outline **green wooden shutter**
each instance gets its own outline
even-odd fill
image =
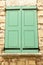
[[[37,25],[37,13],[36,6],[27,6],[23,7],[25,6],[19,6],[21,7],[17,6],[16,6],[14,7],[7,7],[6,10],[6,25],[5,38],[5,52],[10,53],[31,53],[38,52],[38,38]]]
[[[23,48],[22,52],[38,52],[38,48],[37,50],[38,46],[38,37],[37,33],[38,35],[37,30],[37,12],[36,7],[30,7],[26,6],[28,7],[22,7],[22,50]]]
[[[6,10],[6,29],[5,42],[5,52],[21,52],[20,48],[22,47],[20,47],[21,39],[21,14],[20,7],[7,7]]]

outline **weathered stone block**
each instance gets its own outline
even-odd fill
[[[43,30],[38,30],[39,37],[42,37],[43,39]]]
[[[43,15],[42,15],[38,17],[38,23],[39,23],[43,24]]]
[[[0,38],[4,38],[4,33],[0,33]]]
[[[0,28],[1,30],[5,30],[5,23],[0,23]]]
[[[26,60],[26,65],[29,65],[29,60]]]
[[[1,62],[1,65],[5,65],[5,62]]]
[[[0,16],[0,23],[5,22],[5,16]]]
[[[10,62],[10,65],[17,65],[17,63],[15,62]]]
[[[0,33],[4,33],[6,31],[2,29],[1,28]]]
[[[38,15],[41,16],[39,15],[43,15],[43,9],[42,11],[38,11]]]
[[[43,5],[43,0],[38,0],[38,5],[37,3],[38,6]]]
[[[35,60],[29,60],[29,65],[36,65]]]
[[[0,39],[0,44],[4,44],[4,39]]]
[[[7,63],[5,60],[4,65],[10,65],[8,61]]]
[[[4,48],[4,44],[0,45],[0,50],[3,50]]]
[[[38,31],[41,30],[41,26],[42,25],[38,24]]]
[[[6,3],[7,6],[13,6],[17,5],[18,6],[29,5],[29,6],[32,5],[36,5],[36,0],[12,0],[14,1],[10,0],[11,1],[7,0]]]
[[[0,16],[5,16],[5,11],[0,10],[2,11],[0,11]]]
[[[0,6],[5,6],[5,1],[0,1]]]
[[[23,59],[18,59],[17,64],[18,65],[25,65],[25,60]]]
[[[0,62],[3,62],[4,60],[4,58],[2,57],[0,57]]]

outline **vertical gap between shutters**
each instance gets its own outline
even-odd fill
[[[21,8],[21,54],[22,52],[22,6]]]

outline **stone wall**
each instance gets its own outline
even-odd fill
[[[28,6],[32,5],[36,5],[36,0],[7,0],[6,2],[6,6],[16,6],[14,5],[18,6],[22,6],[21,5],[23,6],[24,5],[30,5]]]
[[[43,0],[38,0],[37,7],[38,5],[38,30],[39,38],[39,42],[40,52],[43,53]]]
[[[38,59],[41,57],[35,56],[37,57],[29,56],[31,57],[27,56],[11,56],[13,57],[7,56],[9,57],[4,57],[4,58],[0,63],[0,65],[43,65],[41,62],[41,59]]]
[[[2,53],[2,49],[4,46],[4,38],[5,26],[5,1],[0,1],[0,53]]]
[[[4,32],[5,32],[5,8],[7,3],[7,6],[14,6],[15,4],[18,5],[18,4],[20,5],[23,4],[23,5],[33,5],[33,4],[36,5],[37,4],[37,7],[38,7],[38,37],[39,37],[39,48],[40,48],[40,52],[43,53],[43,0],[37,0],[37,3],[36,3],[36,0],[34,0],[34,2],[31,0],[30,1],[32,1],[31,3],[27,2],[27,0],[24,0],[24,3],[23,3],[23,0],[22,0],[22,3],[20,3],[20,0],[18,1],[17,0],[13,0],[13,1],[11,0],[11,3],[10,0],[8,0],[9,1],[9,3],[7,2],[7,0],[6,0],[6,3],[5,0],[0,0],[0,54],[3,53],[3,48],[4,48]],[[13,65],[43,65],[43,54],[42,55],[41,57],[33,57],[33,56],[29,57],[28,58],[26,57],[19,58],[18,56],[17,58],[12,58],[12,61],[11,58],[9,57],[9,61],[7,57],[6,60],[3,57],[0,57],[0,65],[4,65],[5,64],[5,65],[12,65],[12,62],[13,62]],[[12,5],[12,4],[14,4]],[[15,63],[15,62],[17,62]],[[29,1],[29,0],[28,0]],[[8,61],[7,60],[8,60]],[[11,62],[11,63],[10,62]],[[10,63],[10,64],[9,63]]]

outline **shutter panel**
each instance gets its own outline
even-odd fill
[[[22,7],[22,50],[23,48],[22,52],[38,52],[38,36],[37,33],[38,35],[37,30],[37,14],[36,7]]]
[[[38,37],[37,24],[37,13],[36,6],[28,6],[30,7],[27,6],[23,7],[25,6],[21,7],[23,6],[18,7],[20,6],[17,6],[13,7],[7,7],[6,10],[6,25],[5,38],[5,52],[10,53],[25,53],[23,52],[28,53],[28,52],[30,53],[34,52],[32,53],[37,52],[38,52]]]
[[[20,49],[21,37],[21,14],[20,7],[7,7],[6,10],[6,26],[5,39],[5,52],[10,52],[8,53],[13,52],[20,52],[21,50]]]

